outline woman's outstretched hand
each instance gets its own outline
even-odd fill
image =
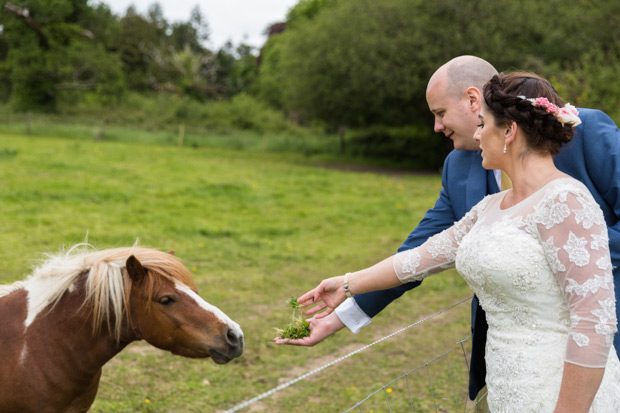
[[[319,319],[328,315],[339,305],[346,299],[344,288],[344,277],[341,276],[324,279],[317,287],[298,298],[298,302],[302,305],[302,308],[311,307],[306,313],[307,315],[311,315],[325,309],[322,313],[316,315],[315,318]]]

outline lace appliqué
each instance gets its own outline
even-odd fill
[[[606,323],[610,320],[614,320],[616,316],[615,305],[615,301],[612,297],[602,301],[598,301],[601,307],[600,309],[590,311],[592,314],[598,317],[599,323],[595,326],[595,330],[597,334],[604,335],[606,338],[606,342],[609,346],[613,341],[613,336],[617,329],[613,327]]]
[[[546,255],[548,257],[551,268],[554,273],[562,272],[566,271],[566,267],[562,264],[558,257],[558,251],[561,249],[554,246],[553,239],[553,235],[543,243],[543,247]]]
[[[611,275],[607,274],[603,276],[595,275],[594,278],[589,279],[582,284],[577,283],[574,279],[567,279],[568,285],[565,289],[567,293],[572,294],[580,295],[585,297],[589,293],[594,294],[601,288],[609,290],[612,279]]]
[[[579,266],[582,267],[588,264],[590,259],[590,255],[588,251],[585,247],[587,244],[587,239],[578,237],[571,232],[570,231],[569,236],[566,244],[563,248],[569,255],[569,260]]]
[[[575,219],[578,224],[582,224],[584,229],[590,229],[594,225],[601,225],[605,224],[603,217],[601,213],[600,208],[596,203],[582,196],[576,198],[585,209],[579,210],[574,210]]]
[[[611,268],[611,262],[609,258],[607,257],[602,257],[598,259],[596,263],[597,267],[602,270],[607,270]]]
[[[410,250],[405,252],[401,255],[400,262],[401,262],[400,269],[400,273],[404,276],[409,275],[415,273],[420,264],[421,258],[419,254],[416,250]],[[399,274],[399,271],[396,272]]]
[[[536,206],[535,205],[534,221],[543,225],[548,229],[563,222],[570,214],[570,210],[566,204],[560,203],[556,203],[552,197],[548,197],[544,202]]]
[[[605,228],[600,235],[595,234],[591,234],[593,239],[590,244],[590,245],[593,250],[598,250],[602,248],[606,248],[608,246],[609,240],[608,233],[606,229]]]
[[[589,339],[586,335],[579,333],[573,332],[569,333],[573,340],[579,347],[583,347],[588,345],[589,343]]]
[[[428,252],[431,254],[432,258],[436,258],[440,255],[444,255],[449,261],[453,261],[456,255],[457,248],[454,247],[452,239],[444,232],[441,232],[434,240],[431,240],[430,244],[427,248]]]

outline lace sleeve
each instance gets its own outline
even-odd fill
[[[565,358],[567,362],[587,367],[605,367],[616,328],[615,296],[608,242],[608,234],[603,215],[598,205],[587,191],[573,186],[545,198],[535,209],[532,222],[541,238],[547,259],[561,286],[570,314],[571,322]]]
[[[454,267],[455,256],[462,239],[475,224],[480,214],[486,206],[491,196],[487,196],[471,210],[459,221],[449,228],[429,238],[425,243],[414,249],[403,251],[396,254],[393,261],[394,271],[402,283],[417,281],[421,280],[432,274]]]

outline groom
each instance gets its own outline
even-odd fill
[[[447,157],[444,163],[441,191],[434,207],[430,210],[397,251],[402,251],[417,247],[433,235],[449,227],[461,218],[486,195],[500,191],[500,172],[483,170],[478,145],[473,136],[479,122],[478,114],[483,103],[482,91],[485,83],[497,72],[493,66],[482,59],[472,56],[460,56],[441,66],[429,80],[426,93],[428,105],[435,118],[434,130],[452,139],[455,149]],[[591,192],[603,211],[608,228],[611,257],[614,268],[614,282],[617,301],[620,293],[620,132],[611,119],[599,110],[579,109],[582,124],[577,127],[573,140],[563,148],[554,160],[557,167],[585,184]],[[312,346],[346,326],[355,333],[369,323],[371,319],[390,303],[408,290],[419,286],[419,281],[387,290],[358,295],[346,301],[331,314],[323,318],[312,320],[310,337],[288,341],[293,345]],[[469,395],[472,401],[485,384],[486,369],[484,359],[487,325],[484,312],[474,297],[472,304],[472,323],[473,343],[470,372]],[[620,350],[620,333],[616,333],[614,343],[616,351]],[[620,304],[615,308],[620,320]]]

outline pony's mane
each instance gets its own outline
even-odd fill
[[[85,288],[86,296],[84,303],[92,308],[93,318],[93,330],[98,331],[105,323],[118,341],[120,337],[122,320],[129,315],[126,310],[131,290],[131,280],[125,268],[128,257],[134,255],[148,272],[144,287],[150,293],[162,279],[177,280],[195,289],[191,274],[183,264],[171,254],[152,249],[137,246],[94,251],[86,244],[78,244],[65,253],[48,255],[48,259],[38,266],[26,280],[17,282],[0,290],[1,297],[5,288],[8,293],[24,287],[29,293],[27,326],[33,321],[37,314],[49,306],[57,303],[66,291],[72,291],[78,277],[82,274],[86,274]]]

